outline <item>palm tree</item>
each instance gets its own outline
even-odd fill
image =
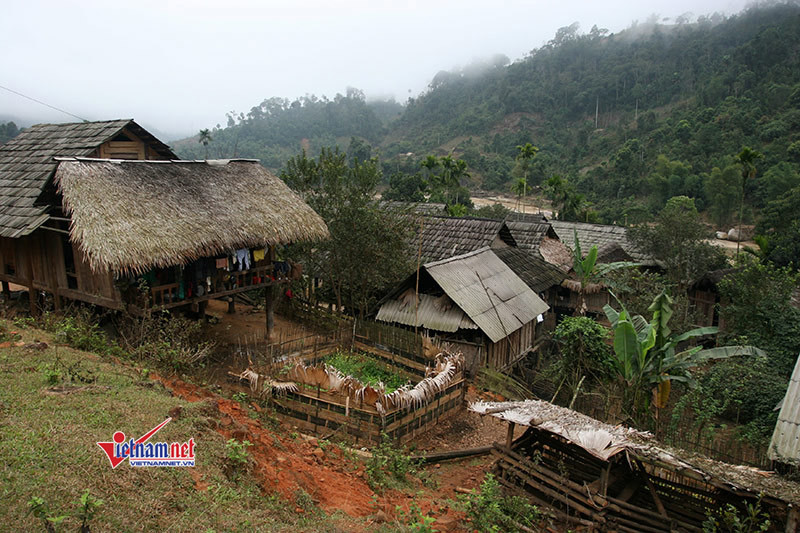
[[[763,158],[762,154],[745,146],[736,157],[736,163],[740,165],[742,177],[740,196],[740,205],[738,225],[737,246],[737,258],[738,260],[741,238],[741,229],[743,214],[743,206],[747,181],[755,177],[756,173],[755,160]]]
[[[512,192],[517,195],[517,202],[516,207],[518,210],[522,199],[525,196],[527,188],[527,178],[518,178],[514,183],[511,188]]]
[[[433,155],[428,155],[420,164],[421,167],[426,169],[426,175],[428,182],[432,189],[437,185],[438,178],[435,174],[435,170],[441,165],[437,157]]]
[[[451,172],[451,179],[456,189],[456,204],[459,204],[459,190],[461,186],[461,178],[468,178],[471,176],[469,175],[467,162],[461,159],[455,160],[455,165]]]
[[[529,172],[531,164],[536,157],[539,150],[539,148],[527,142],[525,145],[519,145],[516,147],[518,151],[516,158],[518,161],[522,161],[522,164],[524,172],[524,177],[522,197],[523,202],[526,194],[527,184],[529,180]],[[523,214],[524,212],[524,203],[522,203]],[[521,203],[518,199],[518,205]]]
[[[208,160],[208,144],[213,140],[210,133],[210,129],[201,129],[199,132],[198,144],[199,143],[203,144],[205,148],[205,159]]]

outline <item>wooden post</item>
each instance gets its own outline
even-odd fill
[[[515,424],[514,422],[510,422],[508,426],[508,429],[506,441],[506,447],[510,450],[512,445],[514,432]]]
[[[800,528],[800,508],[793,504],[790,507],[787,519],[786,533],[795,532]]]
[[[11,296],[10,293],[10,289],[9,282],[7,281],[3,281],[1,282],[2,286],[2,292],[4,299],[6,303],[10,301]]]
[[[235,301],[234,296],[230,296],[229,298],[228,296],[228,308],[227,313],[231,314],[235,314]]]
[[[266,287],[265,296],[266,326],[266,339],[270,340],[274,326],[274,286],[270,284]],[[274,274],[274,268],[275,250],[273,245],[268,246],[268,259],[272,268],[273,276]]]

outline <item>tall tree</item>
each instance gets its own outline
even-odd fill
[[[199,131],[198,143],[203,144],[205,151],[205,159],[208,160],[208,147],[209,143],[213,140],[209,129],[206,128]]]
[[[746,146],[736,155],[736,162],[741,166],[741,175],[740,204],[738,225],[737,246],[737,259],[740,251],[740,243],[742,239],[741,229],[742,223],[745,194],[748,181],[755,178],[757,170],[755,164],[757,160],[763,158],[762,154]]]
[[[329,296],[339,309],[363,316],[385,290],[412,270],[410,255],[407,249],[409,222],[405,217],[387,217],[374,200],[376,188],[381,178],[378,160],[373,158],[367,161],[348,160],[346,154],[336,149],[323,149],[317,161],[307,158],[305,152],[289,160],[280,177],[303,196],[310,206],[322,216],[329,228],[331,239],[312,245],[295,245],[295,252],[309,267],[312,273],[325,281],[323,291],[330,291]]]
[[[630,229],[628,234],[640,250],[654,258],[665,267],[668,278],[677,286],[685,290],[690,283],[706,272],[724,267],[727,263],[725,256],[721,249],[706,243],[711,232],[702,222],[692,199],[684,196],[679,196],[670,199],[658,215],[654,225],[645,224]]]
[[[518,180],[517,184],[522,184],[522,209],[524,213],[524,198],[527,193],[528,184],[530,183],[530,167],[540,149],[530,143],[527,143],[523,145],[517,145],[516,148],[518,152],[516,158],[517,161],[521,163],[524,175],[521,182]],[[518,208],[520,202],[518,199]]]

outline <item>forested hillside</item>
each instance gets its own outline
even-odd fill
[[[789,209],[769,204],[782,199],[800,183],[800,5],[795,3],[762,5],[731,17],[701,16],[692,23],[679,17],[674,23],[640,22],[617,34],[595,27],[584,34],[577,25],[561,28],[550,42],[509,65],[504,55],[454,72],[438,72],[426,92],[400,106],[393,102],[370,103],[355,88],[331,100],[309,96],[295,100],[269,99],[246,114],[229,115],[227,127],[210,131],[209,157],[255,157],[277,171],[304,146],[314,155],[323,147],[336,144],[362,157],[380,155],[387,184],[392,173],[416,174],[427,154],[466,160],[470,175],[465,183],[471,187],[509,192],[513,183],[524,177],[528,188],[540,186],[549,191],[562,217],[632,224],[650,218],[674,195],[694,197],[697,207],[720,226],[735,222],[744,189],[744,221],[755,222],[759,211]],[[764,156],[752,160],[755,179],[741,181],[746,173],[738,156],[745,146]],[[204,147],[195,137],[174,145],[186,157],[204,157]],[[405,180],[396,174],[392,182],[413,197],[415,184],[424,189],[424,180]],[[520,160],[518,147],[530,143],[540,149],[534,157]]]

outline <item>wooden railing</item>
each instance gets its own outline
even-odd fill
[[[189,297],[185,296],[181,297],[179,283],[172,283],[155,286],[150,289],[149,302],[145,302],[147,306],[168,308],[193,302],[211,299],[269,285],[275,282],[272,264],[241,271],[226,271],[224,275],[215,277],[210,291],[206,291],[201,295],[193,294]]]

